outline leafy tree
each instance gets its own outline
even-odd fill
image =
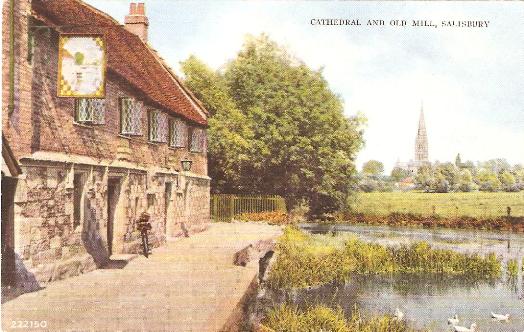
[[[74,55],[75,63],[77,65],[82,65],[84,61],[85,56],[84,55],[84,54],[80,52],[76,52]]]
[[[501,188],[501,183],[498,178],[496,173],[491,170],[487,169],[480,169],[476,177],[476,182],[479,186],[479,190],[484,191],[492,191],[490,192],[499,191]]]
[[[212,192],[224,192],[229,193],[240,192],[246,188],[242,180],[245,172],[250,169],[251,157],[253,153],[253,124],[244,113],[237,108],[235,102],[230,96],[223,77],[212,70],[194,56],[190,56],[187,60],[180,64],[186,76],[185,83],[210,112],[208,136],[208,151],[209,173],[212,180]]]
[[[398,167],[394,167],[391,173],[391,177],[397,182],[409,176],[410,176],[410,172],[404,169]]]
[[[450,163],[445,163],[437,166],[435,171],[436,173],[437,182],[439,182],[438,187],[438,192],[443,192],[454,191],[458,189],[459,183],[459,178],[460,180],[458,169],[454,164]],[[448,190],[443,191],[445,186]],[[444,182],[445,180],[446,185],[444,186]]]
[[[415,177],[415,184],[418,189],[421,189],[426,191],[427,192],[432,192],[436,185],[436,180],[434,175],[434,171],[431,166],[427,165],[428,166],[423,166],[419,168],[417,173]]]
[[[519,190],[524,190],[524,166],[521,164],[515,164],[512,170],[512,174],[514,175],[516,182],[516,188]]]
[[[501,173],[506,170],[510,170],[511,168],[510,164],[508,163],[506,159],[500,158],[496,158],[498,159],[493,159],[480,163],[480,168],[484,168],[498,174]]]
[[[512,173],[515,177],[516,181],[520,182],[524,182],[524,166],[521,164],[515,164],[512,169]]]
[[[467,169],[463,169],[460,171],[459,190],[465,192],[469,192],[474,191],[478,189],[478,187],[473,180],[473,178],[472,174],[470,170],[466,168]]]
[[[501,183],[503,191],[518,191],[518,188],[515,187],[516,182],[515,177],[511,172],[507,171],[503,171],[499,176],[499,179]]]
[[[431,186],[430,187],[432,192],[441,193],[446,193],[450,191],[451,190],[451,186],[445,175],[439,172],[436,172],[434,176],[434,180]]]
[[[460,168],[462,169],[466,169],[470,171],[470,172],[474,177],[475,173],[476,175],[477,169],[475,165],[472,161],[467,161],[462,163]]]
[[[361,129],[364,119],[360,116],[346,118],[343,114],[343,105],[341,99],[331,91],[320,70],[312,70],[299,60],[290,56],[286,50],[272,41],[265,34],[258,37],[249,37],[235,59],[231,60],[221,72],[213,72],[192,56],[182,64],[187,84],[210,110],[212,116],[209,122],[210,142],[209,150],[210,162],[210,174],[214,178],[213,191],[227,193],[245,193],[278,194],[287,198],[289,208],[304,198],[309,202],[311,215],[319,215],[344,207],[355,183],[355,157],[363,142]]]
[[[363,166],[362,170],[364,174],[374,176],[380,176],[384,171],[384,166],[382,162],[375,160],[371,160],[364,163]]]

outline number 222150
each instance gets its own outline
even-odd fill
[[[47,321],[43,320],[41,321],[37,321],[17,320],[13,320],[11,323],[11,328],[25,329],[38,328],[46,328],[47,326]]]

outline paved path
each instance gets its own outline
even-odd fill
[[[248,223],[236,224],[213,224],[207,231],[172,242],[161,248],[155,249],[149,260],[142,256],[133,259],[124,268],[101,269],[79,276],[49,284],[47,288],[37,292],[26,294],[2,304],[2,325],[4,331],[38,331],[34,329],[10,328],[12,320],[35,321],[47,321],[47,331],[193,331],[197,332],[220,331],[258,272],[258,265],[234,266],[232,262],[235,253],[255,241],[277,237],[281,231],[280,227]]]

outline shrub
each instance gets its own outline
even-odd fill
[[[287,214],[283,212],[276,211],[274,212],[247,213],[241,214],[238,218],[238,220],[246,222],[252,221],[259,222],[266,222],[270,224],[277,225],[282,225],[290,223]]]
[[[507,263],[507,272],[508,278],[516,278],[518,275],[518,263],[516,259],[509,259]]]
[[[307,217],[310,211],[309,205],[306,200],[300,200],[291,210],[288,217],[291,224],[292,223],[296,223],[305,222],[307,221]]]

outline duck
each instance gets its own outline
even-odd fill
[[[452,325],[454,326],[458,324],[459,323],[459,319],[457,314],[456,313],[453,317],[449,318],[448,319],[448,325]]]
[[[500,321],[500,322],[504,321],[508,321],[509,319],[509,314],[501,315],[503,314],[498,314],[491,312],[491,316],[493,320]]]
[[[395,313],[394,318],[399,321],[402,321],[404,317],[404,313],[397,307],[395,311]]]
[[[462,326],[456,326],[458,325],[453,326],[454,328],[454,332],[472,332],[476,331],[476,327],[477,327],[476,323],[472,323],[470,327],[471,328],[469,328]]]

